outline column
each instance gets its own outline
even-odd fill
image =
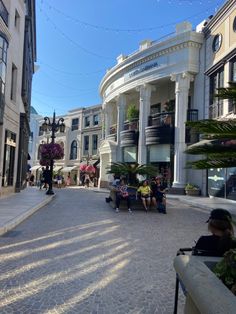
[[[126,98],[125,94],[119,94],[118,98],[117,99],[117,161],[122,161],[122,151],[120,143],[121,141],[121,131],[123,131],[125,118],[125,114]]]
[[[111,108],[109,103],[105,103],[104,110],[104,122],[105,126],[104,124],[105,139],[107,139],[107,138],[110,133],[110,129],[111,115],[110,117],[111,113]]]
[[[153,89],[152,85],[147,84],[145,84],[141,86],[136,89],[140,92],[139,114],[139,133],[138,154],[138,163],[141,164],[146,164],[147,162],[147,153],[145,135],[145,129],[148,125],[148,117],[150,114],[150,105],[151,93]]]
[[[173,187],[175,188],[184,189],[186,182],[186,154],[183,152],[186,150],[185,137],[185,124],[187,120],[188,99],[190,83],[193,79],[192,75],[188,73],[182,73],[178,74],[173,74],[170,79],[175,82],[175,136],[174,159],[174,178]]]

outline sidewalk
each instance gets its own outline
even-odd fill
[[[44,190],[41,191],[37,188],[29,187],[19,193],[16,193],[8,197],[0,198],[0,235],[2,235],[8,231],[12,229],[26,219],[36,211],[40,208],[44,206],[51,201],[54,195],[46,195]]]
[[[46,195],[44,190],[41,191],[37,188],[29,187],[24,190],[8,197],[0,198],[0,235],[2,235],[8,231],[12,229],[26,219],[36,211],[47,204],[52,200],[55,195]],[[229,200],[217,198],[201,197],[202,196],[197,197],[182,195],[174,195],[168,194],[166,199],[176,199],[181,201],[185,203],[205,210],[210,211],[215,208],[220,208],[227,209],[234,217],[236,220],[236,201]],[[88,189],[92,190],[97,193],[104,193],[104,197],[109,193],[109,189],[90,188]]]
[[[236,201],[220,198],[212,198],[201,196],[193,197],[195,196],[179,195],[167,194],[167,199],[177,199],[182,201],[183,202],[192,206],[196,206],[196,207],[210,211],[213,209],[218,208],[226,209],[227,210],[231,213],[235,220],[236,218]]]

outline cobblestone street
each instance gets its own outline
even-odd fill
[[[169,214],[165,215],[154,212],[134,211],[132,215],[126,211],[115,213],[105,201],[106,194],[83,189],[62,189],[56,191],[57,195],[51,203],[40,210],[12,231],[0,238],[0,283],[1,287],[0,296],[0,313],[45,313],[89,313],[93,314],[128,313],[146,313],[169,314],[173,313],[175,278],[173,266],[173,260],[179,247],[191,246],[202,233],[206,233],[207,227],[205,223],[208,214],[203,211],[182,203],[176,200],[169,200],[167,208]],[[180,302],[180,314],[182,311],[182,302]]]

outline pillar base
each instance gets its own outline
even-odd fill
[[[185,195],[185,189],[182,187],[172,187],[170,188],[168,193],[170,194],[181,195]]]

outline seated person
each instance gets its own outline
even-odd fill
[[[128,192],[128,188],[125,177],[122,179],[121,179],[119,184],[116,189],[117,190],[116,195],[116,212],[119,212],[120,201],[123,199],[124,200],[126,200],[127,204],[128,211],[131,213],[132,213],[132,210],[130,208],[130,197]]]
[[[152,201],[154,205],[155,207],[156,205],[157,210],[162,213],[166,213],[166,196],[165,198],[166,187],[165,185],[161,183],[161,178],[159,175],[152,180],[151,188],[152,190]],[[164,206],[161,206],[162,205]]]
[[[148,207],[150,207],[151,201],[151,189],[149,185],[148,186],[148,181],[146,180],[144,180],[142,184],[138,189],[137,191],[136,198],[137,200],[138,193],[140,193],[143,204],[146,211],[148,210]]]
[[[213,234],[206,236],[201,236],[193,249],[193,255],[214,256],[219,257],[223,256],[225,252],[233,248],[236,248],[236,240],[234,237],[234,231],[232,221],[232,217],[230,213],[226,210],[222,209],[213,209],[208,220],[207,219],[208,226],[208,230]]]

